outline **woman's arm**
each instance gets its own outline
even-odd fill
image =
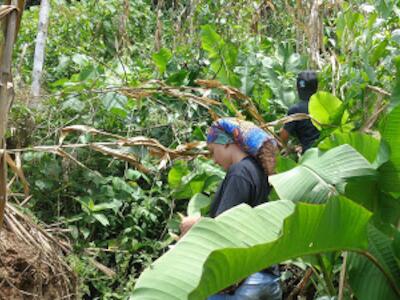
[[[201,216],[187,216],[189,217],[184,217],[181,222],[180,227],[181,234],[180,237],[184,236],[191,228],[194,225],[201,219]]]

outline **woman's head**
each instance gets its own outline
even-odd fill
[[[267,174],[272,174],[275,164],[276,141],[273,137],[257,126],[250,122],[234,118],[222,118],[214,122],[209,129],[207,137],[207,143],[213,158],[215,162],[222,166],[224,169],[228,169],[230,165],[240,158],[249,155],[259,159],[259,161]]]
[[[240,147],[233,143],[225,144],[212,143],[208,143],[208,148],[210,152],[212,159],[225,170],[228,170],[231,165],[240,160],[248,155],[248,154],[243,151]]]

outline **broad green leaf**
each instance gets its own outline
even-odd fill
[[[312,118],[318,122],[313,121],[313,123],[317,128],[321,129],[321,125],[341,125],[345,124],[348,118],[348,113],[345,109],[342,101],[333,95],[327,92],[322,91],[318,92],[311,97],[309,103],[309,112]]]
[[[394,84],[391,97],[391,105],[390,105],[392,108],[395,107],[400,104],[400,56],[398,56],[393,59],[394,64],[396,68],[396,72]]]
[[[77,112],[81,112],[85,107],[85,103],[81,101],[80,101],[78,97],[71,97],[62,103],[61,108],[63,110],[71,110]]]
[[[393,282],[397,282],[400,286],[400,270],[397,265],[395,252],[392,246],[392,240],[386,235],[374,227],[371,224],[368,228],[369,252],[378,260],[381,266],[385,271],[387,275],[391,277]]]
[[[94,205],[91,211],[95,212],[99,212],[105,210],[114,210],[115,214],[117,212],[122,205],[123,203],[120,201],[116,199],[113,199],[112,202],[107,202]]]
[[[127,179],[135,181],[139,179],[143,176],[143,173],[137,170],[129,169],[125,172],[125,176]]]
[[[84,81],[91,80],[91,81],[96,78],[99,74],[98,69],[95,67],[91,65],[84,67],[79,74],[79,79],[80,81]]]
[[[165,48],[161,48],[159,51],[159,52],[153,54],[152,57],[154,63],[157,67],[159,71],[160,74],[163,74],[166,70],[168,64],[172,57],[172,54],[170,50]]]
[[[373,163],[374,166],[378,168],[379,167],[383,165],[385,163],[389,161],[390,157],[390,150],[388,145],[385,140],[381,139],[380,144],[379,150],[375,161]]]
[[[379,196],[378,201],[375,206],[371,211],[374,212],[374,219],[378,222],[374,222],[374,225],[380,230],[389,235],[393,237],[395,231],[398,230],[398,225],[400,221],[400,198],[393,197],[392,195],[386,193],[380,192]]]
[[[187,78],[189,74],[189,72],[185,70],[181,70],[179,71],[174,73],[169,76],[167,80],[166,79],[167,84],[178,86],[186,85],[188,84],[188,80]]]
[[[112,185],[115,191],[121,191],[125,192],[129,194],[134,192],[134,189],[124,180],[118,177],[113,177],[111,181],[112,183]]]
[[[400,29],[396,29],[391,32],[391,36],[392,40],[396,42],[399,46],[400,44]]]
[[[118,109],[124,111],[125,111],[125,106],[127,102],[127,97],[118,93],[110,92],[108,93],[107,93],[102,97],[102,101],[103,105],[106,110],[110,111],[113,109]]]
[[[244,66],[239,68],[239,73],[241,77],[241,85],[240,89],[242,93],[249,96],[254,86],[254,82],[253,81],[250,73],[249,72],[249,65],[247,61],[246,61]]]
[[[358,299],[372,300],[379,299],[398,299],[399,295],[396,295],[395,291],[391,288],[390,283],[378,267],[366,258],[358,254],[352,253],[349,257],[349,280],[351,287]],[[397,264],[392,246],[391,240],[385,235],[372,226],[368,226],[368,234],[369,246],[368,250],[385,272],[386,276],[390,277],[392,283],[397,283],[397,289],[400,282],[400,269]]]
[[[177,200],[182,199],[188,199],[195,195],[196,194],[202,192],[205,186],[208,177],[209,177],[206,173],[198,174],[194,173],[189,175],[185,178],[184,179],[181,186],[174,191],[174,196]]]
[[[172,189],[173,187],[174,189],[179,187],[182,181],[182,178],[188,174],[189,172],[186,162],[182,161],[175,161],[174,165],[170,170],[168,174],[168,183]]]
[[[379,193],[378,186],[376,178],[367,178],[364,180],[360,180],[347,182],[345,188],[345,196],[350,199],[362,205],[366,208],[372,212],[376,212],[379,206]]]
[[[204,215],[204,211],[210,206],[211,201],[210,197],[200,193],[196,193],[190,200],[187,209],[187,215],[190,216],[200,215]]]
[[[86,55],[78,53],[72,57],[72,61],[81,67],[89,63],[90,62],[90,58]]]
[[[371,214],[365,209],[351,201],[344,198],[334,198],[324,205],[314,205],[303,203],[296,205],[292,202],[283,200],[271,202],[254,208],[245,205],[241,205],[226,212],[215,219],[203,219],[193,227],[185,237],[177,243],[175,247],[151,265],[139,278],[132,296],[134,300],[146,299],[181,300],[185,299],[202,300],[228,286],[241,280],[251,274],[281,261],[307,255],[344,249],[363,252],[367,250],[367,226]]]
[[[258,104],[262,110],[262,112],[268,112],[270,109],[270,104],[269,100],[273,97],[271,89],[266,86],[264,90],[262,92],[262,97],[261,95],[259,102],[258,100]]]
[[[100,214],[96,213],[97,214],[93,214],[93,217],[98,221],[104,226],[109,226],[110,224],[108,219],[104,214]]]
[[[210,57],[210,58],[214,58],[219,55],[218,53],[221,48],[225,43],[219,34],[209,25],[205,25],[201,27],[201,37],[202,45],[203,49],[207,51],[209,53]]]
[[[222,83],[234,86],[235,87],[241,87],[241,82],[238,76],[235,74],[234,69],[236,65],[238,53],[238,49],[235,45],[225,42],[218,33],[214,30],[212,26],[208,25],[202,26],[201,35],[202,46],[204,50],[206,50],[211,61],[211,69],[215,74],[215,75]]]
[[[379,189],[378,179],[368,177],[361,180],[348,181],[345,187],[345,196],[350,199],[362,205],[374,214],[373,217],[373,225],[391,237],[396,230],[395,229],[400,219],[400,201],[386,193],[381,192]]]
[[[276,165],[275,169],[277,173],[280,173],[285,172],[297,166],[297,163],[293,160],[287,157],[286,157],[279,155],[276,160]]]
[[[352,289],[356,295],[358,299],[369,300],[383,299],[394,300],[398,299],[395,293],[390,287],[385,277],[381,276],[381,271],[377,268],[364,256],[352,253],[349,256],[349,265],[348,269],[349,275],[349,283]]]
[[[380,177],[380,183],[383,190],[390,192],[400,192],[400,125],[400,104],[389,113],[383,127],[381,131],[383,139],[385,140],[390,148],[390,160],[386,163],[379,169]]]
[[[204,184],[204,191],[206,192],[210,192],[214,191],[214,189],[218,186],[221,181],[221,177],[217,175],[210,175],[206,180]]]
[[[275,175],[269,177],[269,181],[273,186],[281,199],[286,199],[294,201],[304,201],[318,203],[324,202],[330,197],[338,194],[338,185],[343,184],[346,179],[367,176],[375,175],[375,171],[371,164],[360,154],[348,145],[341,145],[324,153],[315,148],[308,150],[302,158],[298,166],[286,172]]]
[[[398,231],[394,238],[393,242],[392,243],[393,252],[394,252],[397,263],[399,268],[400,268],[400,231]]]
[[[85,240],[90,234],[91,233],[89,228],[83,227],[84,228],[80,228],[79,230],[82,234]]]
[[[373,137],[369,135],[359,132],[353,132],[345,133],[339,132],[335,132],[318,144],[318,148],[324,151],[326,151],[340,145],[347,144],[351,146],[361,154],[371,163],[376,159],[379,151],[380,145],[380,141]]]
[[[388,40],[385,39],[379,43],[374,49],[370,57],[370,61],[371,65],[375,65],[379,60],[385,58],[387,53],[388,52],[386,48],[388,44]]]
[[[285,63],[285,67],[286,71],[292,72],[296,73],[301,65],[301,56],[297,53],[292,53]]]
[[[223,53],[222,54],[224,59],[224,63],[229,70],[233,70],[236,64],[238,53],[238,49],[235,45],[228,43],[226,43],[223,49]],[[240,79],[238,79],[239,81],[240,82]],[[240,88],[240,84],[239,83],[239,86]]]

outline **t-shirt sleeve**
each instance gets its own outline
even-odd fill
[[[290,133],[290,134],[294,134],[295,129],[296,125],[296,121],[291,122],[287,123],[284,125],[284,129]],[[296,106],[291,106],[293,107],[289,108],[287,115],[289,115],[288,116],[299,112]]]
[[[221,200],[215,215],[218,215],[229,209],[242,203],[247,203],[250,201],[253,187],[249,181],[244,178],[240,176],[232,175],[228,179],[225,183],[222,196],[221,195]]]

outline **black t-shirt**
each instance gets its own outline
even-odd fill
[[[245,203],[253,207],[258,205],[267,201],[267,198],[270,191],[270,187],[268,183],[268,178],[255,158],[248,156],[243,159],[239,162],[232,165],[229,169],[224,179],[216,193],[210,209],[209,217],[214,217],[231,208],[242,203]]]
[[[301,144],[303,149],[303,152],[313,146],[314,141],[319,138],[319,132],[314,126],[311,121],[312,120],[306,119],[308,120],[302,120],[290,122],[285,124],[284,128],[292,135],[296,136]],[[289,108],[287,115],[298,113],[309,113],[308,108],[308,101],[301,101]]]

